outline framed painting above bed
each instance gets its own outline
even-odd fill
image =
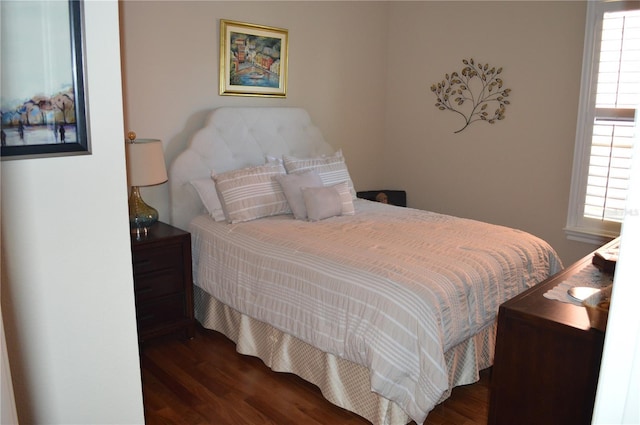
[[[288,58],[288,30],[260,25],[221,19],[220,24],[220,95],[286,97]]]

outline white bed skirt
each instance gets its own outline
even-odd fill
[[[258,357],[273,371],[293,373],[319,387],[324,397],[330,402],[365,418],[375,425],[394,425],[410,423],[411,419],[397,404],[371,391],[368,368],[321,351],[308,344],[269,325],[251,318],[223,304],[198,287],[194,285],[194,297],[195,317],[203,327],[220,332],[236,343],[236,349],[239,353]],[[493,365],[497,321],[491,325],[485,328],[473,337],[448,351],[445,356],[449,372],[450,388],[479,381],[479,371]],[[450,390],[441,397],[440,403],[450,396]]]

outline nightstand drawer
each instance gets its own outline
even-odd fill
[[[138,325],[140,329],[147,329],[151,327],[175,321],[186,317],[184,310],[184,297],[182,293],[146,303],[138,304],[137,315]]]
[[[171,269],[163,269],[148,273],[137,275],[134,284],[136,300],[139,302],[162,296],[184,291],[183,272],[181,269],[173,268]]]
[[[150,248],[142,250],[134,251],[133,256],[133,262],[134,276],[137,276],[162,269],[175,269],[182,270],[183,260],[183,252],[181,244],[173,244],[163,246]]]
[[[139,344],[156,337],[181,331],[189,338],[193,338],[195,333],[195,324],[193,306],[192,266],[191,261],[191,237],[189,233],[162,222],[157,222],[142,236],[131,233],[133,276]]]

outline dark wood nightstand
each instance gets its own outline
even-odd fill
[[[195,337],[195,325],[193,307],[192,271],[191,256],[191,234],[162,222],[158,222],[149,229],[147,236],[138,237],[133,233],[131,237],[137,324],[140,343],[151,338],[183,330],[186,337],[191,338]]]
[[[589,425],[591,421],[604,342],[604,332],[590,328],[590,321],[584,307],[545,298],[543,294],[565,280],[592,265],[593,252],[572,265],[541,283],[501,305],[499,312],[494,364],[492,374],[489,419],[489,425]]]

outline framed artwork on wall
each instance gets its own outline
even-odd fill
[[[12,159],[90,154],[90,149],[85,87],[83,5],[81,0],[63,1],[23,2],[0,2],[1,38],[0,102],[1,154],[3,160]]]
[[[260,25],[232,21],[222,19],[220,23],[220,95],[286,97],[288,57],[288,30]]]

